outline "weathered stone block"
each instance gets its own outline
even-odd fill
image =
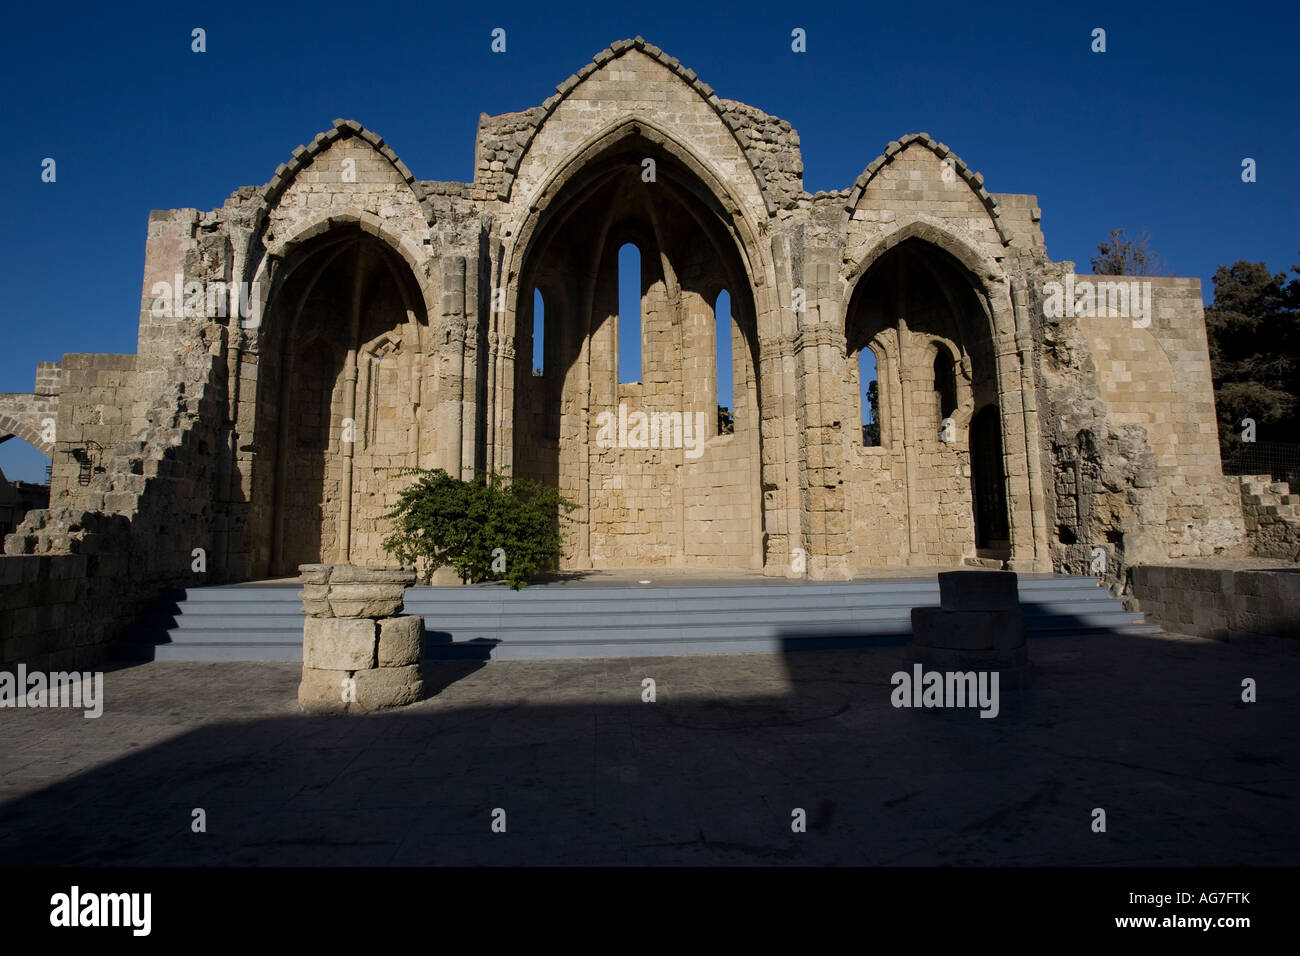
[[[940,607],[918,607],[911,610],[913,638],[912,643],[917,646],[936,647],[956,649],[987,649],[992,646],[986,623],[982,615],[947,610]]]
[[[406,586],[414,585],[416,578],[415,572],[398,567],[362,567],[350,565],[333,565],[328,581],[333,585],[344,584],[386,584]]]
[[[354,675],[356,683],[357,709],[365,712],[410,704],[422,699],[424,689],[419,664],[401,667],[385,667],[369,670],[357,671]]]
[[[299,576],[304,585],[311,584],[325,584],[329,581],[331,565],[325,564],[305,564],[299,566]]]
[[[320,584],[307,584],[297,593],[302,602],[304,612],[314,617],[332,617],[333,613],[328,600],[328,585]]]
[[[405,587],[400,584],[337,584],[332,581],[329,587],[328,598],[331,609],[337,618],[381,618],[393,616],[399,613],[403,606]]]
[[[349,702],[353,694],[347,683],[352,679],[352,672],[348,670],[322,669],[304,666],[298,692],[298,701],[300,708],[310,713],[346,713],[352,706]]]
[[[939,573],[938,578],[942,608],[946,610],[997,610],[1018,606],[1018,578],[1015,572],[1001,571],[954,571]]]
[[[1031,684],[1023,611],[1018,602],[1015,573],[1007,572],[954,572],[939,574],[941,594],[950,606],[912,608],[913,635],[908,651],[928,667],[938,670],[998,670],[1003,689],[1026,688]]]
[[[377,658],[379,667],[397,667],[418,664],[423,654],[424,642],[424,625],[422,616],[413,615],[386,619],[379,622],[379,636]]]
[[[304,620],[304,663],[307,667],[330,670],[354,670],[375,667],[376,629],[374,621],[362,618],[345,619],[310,617]]]

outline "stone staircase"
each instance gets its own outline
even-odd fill
[[[515,593],[504,586],[412,587],[406,591],[405,613],[424,616],[429,660],[546,659],[664,656],[899,646],[911,638],[911,607],[939,604],[938,580],[929,578],[826,583],[802,582],[680,586],[573,585],[530,587]],[[120,658],[138,660],[211,661],[300,661],[303,617],[297,582],[265,582],[189,589],[168,594],[117,649]],[[1091,576],[1020,577],[1019,588],[1029,638],[1069,635],[1150,633],[1158,630],[1138,612],[1129,612]]]
[[[1274,481],[1271,475],[1240,476],[1243,515],[1246,531],[1251,538],[1254,552],[1259,555],[1300,561],[1300,494],[1294,494],[1287,483]]]

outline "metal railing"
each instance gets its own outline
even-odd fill
[[[1300,489],[1300,444],[1293,444],[1277,442],[1243,442],[1231,450],[1223,450],[1223,471],[1225,475],[1271,475],[1274,481],[1286,481],[1295,489]]]

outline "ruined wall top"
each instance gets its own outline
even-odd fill
[[[842,224],[862,218],[861,205],[870,188],[898,159],[920,147],[930,151],[955,182],[969,187],[987,218],[991,243],[1045,256],[1036,198],[989,193],[982,178],[944,144],[923,133],[911,133],[889,143],[848,188],[808,194],[803,185],[804,166],[799,135],[790,123],[745,103],[720,97],[693,70],[642,37],[616,41],[557,86],[555,93],[539,105],[522,111],[480,116],[475,142],[474,174],[471,183],[419,179],[380,135],[352,119],[336,119],[331,127],[295,149],[266,184],[237,189],[221,209],[200,218],[199,226],[215,226],[218,219],[249,231],[255,244],[298,179],[312,176],[312,164],[327,163],[329,149],[347,140],[370,149],[415,198],[428,230],[418,244],[469,246],[475,244],[482,217],[498,218],[502,211],[497,203],[516,205],[527,197],[512,192],[537,190],[562,160],[559,149],[573,138],[572,115],[561,125],[565,133],[542,134],[570,98],[583,99],[581,115],[624,115],[677,130],[680,110],[717,118],[724,139],[708,138],[707,162],[716,163],[720,175],[759,219],[808,215],[833,231],[831,208],[838,208]],[[652,79],[669,93],[645,93],[644,103],[638,100],[647,70],[661,71]]]

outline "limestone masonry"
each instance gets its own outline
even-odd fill
[[[846,190],[806,193],[798,134],[784,121],[717,94],[676,59],[640,39],[615,42],[532,110],[479,119],[473,183],[421,180],[377,133],[344,119],[296,150],[265,186],[238,188],[220,209],[154,211],[149,219],[136,355],[72,355],[39,365],[34,394],[0,396],[0,426],[52,455],[51,501],[6,538],[0,580],[5,661],[89,658],[165,586],[296,575],[301,564],[385,566],[383,519],[403,482],[384,470],[418,465],[466,476],[483,467],[549,481],[576,503],[565,568],[756,568],[771,576],[843,579],[883,567],[976,565],[1020,571],[1098,572],[1117,582],[1132,565],[1248,547],[1239,482],[1222,475],[1199,281],[1073,276],[1073,264],[1048,259],[1034,196],[996,193],[946,145],[921,132],[899,137]],[[619,381],[618,250],[629,241],[641,252],[641,379]],[[731,428],[719,427],[714,309],[723,290],[730,296]],[[863,426],[859,356],[873,354],[879,390],[878,441]],[[652,442],[599,439],[622,407],[655,429]],[[533,341],[535,291],[544,303],[544,347]]]

